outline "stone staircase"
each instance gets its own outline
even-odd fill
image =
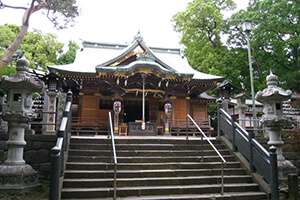
[[[197,199],[201,200],[224,199],[257,200],[268,199],[266,193],[260,191],[258,184],[254,183],[251,177],[246,170],[242,168],[240,164],[227,148],[226,146],[219,141],[214,140],[213,142],[227,161],[227,163],[224,168],[224,195],[220,195],[221,189],[221,172],[222,166],[219,158],[206,141],[202,141],[198,138],[191,138],[187,141],[183,136],[182,138],[170,137],[124,137],[116,139],[116,145],[118,161],[117,184],[117,193],[118,199],[132,199],[159,200],[184,199],[186,200]],[[62,199],[88,199],[92,200],[101,199],[112,199],[113,193],[113,177],[114,173],[111,161],[111,149],[110,140],[104,137],[100,138],[87,138],[72,137],[71,140],[69,154],[63,184],[62,195]]]

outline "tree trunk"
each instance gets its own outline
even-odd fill
[[[25,36],[28,31],[29,23],[29,19],[32,13],[33,13],[41,9],[45,4],[45,2],[41,3],[37,5],[34,5],[36,1],[37,0],[31,0],[31,3],[29,8],[25,11],[23,16],[21,29],[13,43],[10,45],[2,57],[0,61],[0,69],[4,67],[10,63],[13,60],[13,56],[18,48],[20,47],[21,43]]]
[[[2,68],[9,64],[11,62],[16,51],[19,47],[28,30],[28,25],[25,25],[23,24],[19,33],[14,41],[9,47],[6,51],[2,58],[1,57],[0,64],[0,68]]]

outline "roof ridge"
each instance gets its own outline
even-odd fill
[[[84,48],[103,48],[118,49],[122,49],[126,48],[132,44],[120,43],[99,42],[88,41],[83,41],[82,44]],[[182,52],[182,50],[178,47],[179,48],[171,47],[163,47],[153,46],[149,46],[150,49],[155,52],[164,52],[168,53],[181,54]]]

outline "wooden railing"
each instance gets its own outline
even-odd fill
[[[178,120],[172,121],[171,128],[170,127],[172,136],[173,135],[184,136],[188,137],[189,136],[196,136],[200,135],[201,138],[202,136],[197,129],[197,128],[193,122],[188,119],[186,120]],[[208,136],[212,136],[213,132],[213,128],[210,125],[208,121],[197,121],[196,123],[198,124],[201,129],[202,130],[207,133]]]
[[[73,117],[72,120],[72,130],[71,130],[73,135],[87,135],[91,134],[102,135],[107,135],[108,131],[108,121],[103,122],[99,121],[99,119],[94,117],[86,118],[85,117],[83,121],[80,117]]]
[[[62,179],[64,175],[65,163],[67,159],[67,155],[69,147],[69,143],[71,134],[71,128],[72,108],[72,93],[70,90],[67,94],[65,107],[64,110],[62,119],[59,128],[57,132],[57,139],[56,144],[51,150],[51,166],[50,183],[49,200],[59,200],[60,198],[61,189],[62,185]]]

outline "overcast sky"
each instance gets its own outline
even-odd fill
[[[74,27],[58,31],[53,28],[53,26],[41,12],[31,16],[30,29],[37,29],[43,32],[51,32],[56,34],[61,42],[65,42],[69,40],[79,41],[79,39],[84,40],[115,43],[122,43],[131,42],[139,30],[146,42],[152,46],[169,47],[179,47],[179,34],[175,32],[172,24],[171,19],[177,12],[185,9],[187,5],[191,0],[96,0],[78,0],[80,15],[77,19]],[[11,23],[20,25],[23,13],[23,11],[18,11],[10,9],[0,9],[0,24]],[[247,5],[249,0],[234,0],[237,4],[238,9],[244,9]],[[2,0],[4,3],[16,5],[20,5],[20,0]],[[28,0],[22,0],[22,2],[28,2]]]

